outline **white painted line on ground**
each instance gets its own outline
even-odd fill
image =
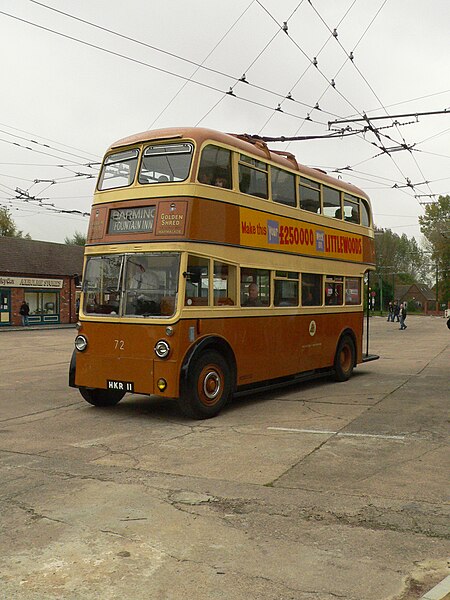
[[[432,589],[423,596],[422,596],[420,600],[447,600],[450,596],[450,576],[448,576]]]
[[[367,437],[372,438],[383,439],[404,440],[406,436],[395,435],[373,434],[358,433],[330,431],[331,430],[319,430],[297,429],[293,428],[273,427],[269,427],[266,429],[273,430],[291,432],[300,433],[304,433],[328,435],[334,435],[342,437]]]

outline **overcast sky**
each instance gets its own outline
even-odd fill
[[[0,99],[0,206],[10,207],[16,226],[36,239],[63,243],[65,237],[87,230],[88,216],[54,210],[89,212],[97,170],[96,164],[113,141],[134,133],[160,127],[197,125],[234,133],[250,133],[270,136],[329,135],[328,122],[340,119],[441,111],[450,108],[450,38],[449,34],[450,4],[447,0],[252,0],[175,0],[126,2],[115,0],[11,0],[0,3],[0,41],[2,84]],[[376,224],[421,240],[417,217],[424,212],[420,203],[449,193],[450,175],[450,114],[395,118],[369,122],[379,130],[341,138],[269,144],[272,148],[292,151],[300,163],[321,168],[364,189],[371,197]],[[364,122],[338,125],[363,130]],[[249,84],[238,81],[244,73]],[[235,96],[225,94],[231,87]]]

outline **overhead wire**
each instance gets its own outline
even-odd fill
[[[199,63],[142,41],[89,21],[47,5],[36,0],[27,0],[46,9],[53,11],[70,18],[123,39],[130,41],[181,61],[196,66],[198,70],[202,69],[209,72],[220,75],[231,80],[240,81],[236,76],[208,67],[203,64],[209,56],[201,63]],[[0,14],[19,20],[31,25],[94,48],[149,67],[179,78],[184,79],[187,84],[189,82],[208,87],[206,84],[192,79],[193,75],[186,77],[127,56],[90,43],[75,37],[67,35],[57,31],[20,18],[14,15],[0,11]],[[247,81],[250,86],[278,97],[283,96],[280,93]],[[224,90],[210,86],[210,89],[220,92]],[[251,4],[247,8],[241,16],[245,13],[256,0],[252,0]],[[296,101],[297,103],[310,108],[307,104]],[[219,42],[211,52],[215,50]],[[305,1],[301,0],[300,4]]]

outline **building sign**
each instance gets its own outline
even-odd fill
[[[153,231],[155,212],[155,206],[144,206],[140,207],[110,209],[109,215],[108,234],[117,234],[136,233],[151,232]]]
[[[63,279],[34,278],[24,277],[13,277],[5,275],[0,275],[0,286],[8,287],[31,288],[37,288],[62,289],[63,285]]]
[[[363,249],[362,236],[328,227],[324,227],[280,216],[268,218],[267,213],[240,207],[240,241],[241,245],[270,249],[309,255],[318,257],[337,258],[355,261],[362,261]]]

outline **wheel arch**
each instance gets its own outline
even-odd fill
[[[354,362],[353,367],[356,367],[357,365],[358,349],[356,336],[352,328],[345,328],[341,333],[337,341],[334,356],[335,357],[341,342],[343,338],[348,336],[352,339],[354,346],[355,351],[354,354]]]
[[[236,359],[232,349],[227,341],[219,336],[208,336],[199,340],[189,349],[184,358],[180,373],[180,392],[183,390],[186,383],[190,365],[201,353],[207,350],[214,350],[222,354],[229,364],[232,376],[231,386],[233,393],[236,387],[237,371]]]
[[[73,387],[75,388],[79,387],[75,384],[76,366],[76,361],[77,351],[78,350],[74,349],[72,355],[69,368],[69,387]]]

